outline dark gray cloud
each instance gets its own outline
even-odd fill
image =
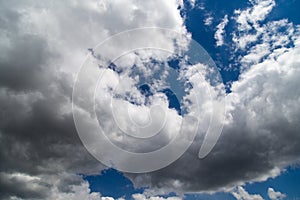
[[[56,187],[59,191],[68,192],[71,186],[81,184],[83,180],[79,177],[69,175],[57,177],[57,173],[68,172],[96,173],[103,168],[101,164],[93,159],[83,146],[76,132],[70,107],[72,88],[71,75],[57,68],[57,63],[61,62],[62,52],[53,49],[50,44],[49,38],[26,30],[26,14],[17,9],[12,2],[1,2],[0,27],[1,40],[0,49],[1,54],[0,65],[0,144],[1,148],[0,155],[0,169],[1,173],[0,180],[0,199],[9,198],[13,196],[26,199],[44,199],[51,194],[51,189],[56,183],[42,176],[52,175],[59,180]]]
[[[37,198],[38,199],[44,198],[47,196],[48,190],[49,185],[45,184],[41,185],[39,181],[35,180],[24,180],[20,181],[17,176],[15,177],[7,177],[6,175],[2,174],[1,173],[0,186],[1,198],[9,198],[11,194],[20,198],[28,199],[33,199]],[[35,184],[39,184],[37,188]]]
[[[45,41],[37,36],[31,35],[22,35],[11,39],[10,41],[13,48],[10,49],[2,54],[3,59],[1,59],[0,68],[1,69],[0,74],[1,85],[8,87],[15,90],[22,90],[35,89],[46,83],[44,80],[48,78],[44,72],[43,65],[47,64],[48,59],[51,59],[51,52],[49,52],[46,41]]]

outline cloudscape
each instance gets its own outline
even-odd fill
[[[212,0],[68,0],[62,1],[0,0],[0,199],[7,200],[190,200],[198,199],[265,200],[300,199],[300,75],[300,2],[284,0],[234,0],[230,1]]]

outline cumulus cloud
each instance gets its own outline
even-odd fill
[[[238,200],[263,200],[263,199],[260,195],[256,194],[249,194],[243,187],[239,186],[235,192],[232,192],[232,195]]]
[[[74,174],[64,173],[53,175],[48,174],[30,175],[29,174],[14,172],[16,173],[9,173],[1,172],[0,176],[1,180],[2,199],[8,200],[11,199],[37,199],[58,200],[62,199],[73,200],[81,199],[94,200],[101,200],[104,198],[98,193],[91,192],[89,188],[89,184],[81,179],[81,177]]]
[[[297,30],[292,38],[295,47],[287,47],[283,46],[271,51],[265,59],[258,63],[247,66],[240,76],[239,80],[232,84],[231,93],[227,95],[227,120],[220,139],[211,153],[204,159],[200,160],[195,156],[201,140],[193,144],[189,150],[181,158],[171,165],[159,171],[144,175],[135,176],[129,175],[137,185],[148,184],[158,191],[166,192],[174,190],[179,191],[206,191],[225,190],[247,181],[263,181],[270,177],[277,177],[285,167],[299,162],[299,156],[300,150],[298,147],[299,136],[298,132],[299,126],[299,118],[300,108],[298,104],[300,93],[298,86],[299,82],[299,62],[297,58],[300,52],[298,32]]]
[[[7,173],[1,172],[0,176],[1,178],[1,187],[2,191],[7,190],[6,193],[10,192],[15,195],[9,196],[2,196],[2,199],[6,200],[21,199],[34,199],[57,200],[125,200],[122,198],[116,198],[104,196],[97,192],[91,192],[88,182],[82,180],[80,176],[72,174],[64,173],[58,174],[54,176],[52,175],[42,175],[34,176],[26,174],[18,173]],[[177,197],[171,197],[165,198],[157,196],[147,196],[143,194],[137,194],[139,193],[131,195],[134,200],[180,200],[183,198]]]
[[[63,182],[63,177],[58,175],[64,172],[69,173],[97,173],[105,167],[97,161],[86,151],[78,137],[75,128],[71,111],[71,99],[72,87],[76,73],[87,54],[87,50],[113,34],[132,28],[156,26],[173,29],[179,32],[185,32],[180,12],[177,8],[183,3],[178,1],[159,2],[160,6],[156,7],[158,2],[130,1],[92,1],[36,2],[28,0],[20,2],[16,1],[0,1],[0,8],[0,53],[0,98],[1,106],[0,140],[1,146],[1,182],[1,198],[20,198],[25,199],[40,198],[51,199],[51,195],[63,193],[61,197],[56,196],[52,199],[74,199],[77,195],[82,199],[100,199],[97,194],[89,194],[88,185],[73,186],[70,182],[57,185],[57,183],[49,180],[56,179]],[[65,190],[73,191],[77,194],[64,193]],[[85,192],[78,194],[80,190]]]
[[[106,38],[121,31],[132,28],[157,26],[172,29],[187,35],[178,6],[183,4],[179,1],[83,1],[39,2],[29,1],[0,1],[0,108],[2,113],[0,122],[1,166],[0,181],[1,199],[30,199],[34,198],[47,199],[110,199],[110,197],[103,197],[98,193],[91,193],[88,183],[82,180],[78,173],[97,173],[104,167],[87,152],[77,136],[71,112],[71,94],[76,72],[85,58],[87,50]],[[253,6],[243,11],[236,11],[236,21],[240,24],[238,31],[246,33],[234,39],[239,49],[243,49],[252,42],[257,40],[257,34],[249,35],[250,29],[255,29],[262,37],[263,43],[252,47],[243,59],[242,65],[247,65],[238,81],[232,83],[232,93],[227,95],[228,107],[226,122],[222,136],[213,151],[205,159],[198,159],[198,154],[203,135],[199,136],[185,154],[173,164],[156,172],[141,174],[126,174],[137,187],[144,186],[149,187],[149,193],[190,192],[226,190],[248,181],[261,181],[277,176],[284,167],[299,162],[300,148],[298,131],[300,127],[299,86],[300,74],[299,67],[300,43],[299,37],[292,37],[300,32],[293,25],[284,20],[267,23],[264,27],[258,23],[264,20],[276,3],[271,0],[252,1]],[[116,64],[120,67],[134,63],[139,65],[142,73],[151,74],[144,61],[149,61],[147,53],[131,54]],[[202,105],[199,115],[204,129],[209,119],[211,106],[203,96],[199,95]],[[195,89],[208,93],[203,77],[195,75],[196,66],[192,66],[186,71],[194,80]],[[143,152],[162,144],[154,140],[152,144],[135,146],[135,150]],[[222,41],[225,26],[229,19],[226,15],[217,32],[218,41]],[[148,42],[172,44],[161,35],[152,35]],[[135,79],[126,79],[121,86],[132,91]],[[117,74],[111,69],[107,79],[107,85],[113,84]],[[133,198],[164,199],[155,195],[147,196],[137,193]],[[239,188],[235,193],[241,200],[243,195],[251,197],[243,188]],[[212,88],[215,105],[219,105],[217,89]],[[170,110],[173,122],[181,118],[174,110]],[[287,27],[288,35],[276,34],[281,27]],[[157,101],[167,107],[166,97],[157,97]],[[136,90],[136,101],[146,102]],[[277,198],[283,196],[271,189],[270,194]],[[155,56],[158,60],[166,57],[160,54]],[[117,141],[124,142],[124,138],[114,137]],[[117,49],[107,49],[107,55]],[[145,112],[142,108],[131,112]],[[156,82],[157,86],[162,86],[164,82]],[[104,103],[100,108],[105,109],[108,105]],[[287,46],[291,40],[295,46]],[[135,41],[145,36],[140,34]],[[142,124],[145,118],[138,118]],[[170,122],[168,129],[173,128]],[[261,34],[267,30],[269,34]]]
[[[231,194],[238,200],[264,200],[264,199],[261,195],[257,194],[249,194],[242,186],[238,186]],[[268,197],[272,200],[280,200],[285,198],[286,196],[287,195],[280,193],[282,192],[277,192],[272,188],[268,188]]]
[[[276,191],[272,188],[268,188],[268,195],[271,200],[280,200],[285,198],[286,196],[286,195],[278,191]]]

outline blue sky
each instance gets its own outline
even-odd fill
[[[135,189],[132,182],[128,179],[120,172],[113,169],[109,169],[102,172],[101,171],[101,175],[85,176],[84,175],[84,179],[90,183],[90,187],[92,192],[99,192],[105,196],[110,196],[116,198],[122,197],[126,197],[126,199],[130,199],[132,194],[139,193],[143,192],[144,188],[139,188]],[[265,199],[269,199],[267,193],[268,188],[271,187],[284,193],[287,194],[287,199],[299,199],[300,193],[299,189],[300,181],[300,167],[290,167],[279,176],[275,178],[270,178],[266,181],[255,183],[249,183],[245,185],[245,189],[251,194],[259,194]],[[229,193],[220,192],[215,194],[186,194],[184,199],[189,200],[208,200],[223,199],[234,200],[235,198]],[[173,196],[174,194],[169,195],[164,196]]]
[[[231,37],[230,33],[236,26],[235,22],[230,22],[226,27],[226,32],[230,34],[225,36],[225,41],[226,45],[219,47],[216,46],[214,35],[216,30],[216,26],[220,23],[224,15],[233,16],[234,10],[238,9],[242,10],[249,7],[250,3],[246,1],[234,0],[229,2],[223,1],[214,0],[210,1],[196,1],[195,7],[191,7],[189,2],[185,2],[185,8],[182,12],[182,15],[185,15],[185,24],[188,31],[192,34],[192,38],[201,44],[205,48],[216,63],[220,70],[224,84],[238,80],[240,72],[240,64],[233,61],[234,58],[229,59],[232,55]],[[101,175],[93,176],[84,176],[84,179],[90,183],[90,187],[93,192],[99,192],[106,196],[111,196],[115,198],[122,197],[130,199],[132,194],[137,193],[141,193],[146,188],[139,188],[135,189],[131,181],[125,177],[122,173],[112,169],[101,172]],[[287,195],[287,199],[300,199],[300,194],[299,190],[300,182],[300,169],[296,166],[287,168],[281,175],[275,178],[269,178],[268,180],[261,182],[248,183],[243,187],[251,194],[259,194],[265,199],[269,199],[267,193],[269,186],[276,189]],[[278,0],[272,11],[261,24],[268,21],[286,18],[295,24],[300,24],[300,14],[298,8],[300,8],[300,2],[295,0],[293,1]],[[229,193],[219,192],[215,194],[185,194],[184,199],[188,200],[205,199],[209,200],[218,199],[236,199]],[[204,22],[208,15],[212,15],[214,18],[212,22],[208,27]],[[200,6],[205,6],[204,10],[196,8]],[[228,68],[229,64],[233,67]],[[238,52],[242,54],[246,52]],[[230,92],[229,88],[226,92]],[[287,30],[282,30],[283,33]],[[173,196],[174,194],[168,195]]]

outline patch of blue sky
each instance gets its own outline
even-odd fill
[[[137,193],[142,193],[146,188],[134,188],[133,183],[120,172],[114,169],[108,169],[103,171],[102,171],[100,175],[84,176],[84,180],[88,181],[90,185],[91,192],[100,192],[104,196],[108,196],[116,198],[123,197],[126,199],[132,199],[131,195]],[[269,187],[274,188],[275,191],[279,191],[287,195],[287,199],[300,199],[300,192],[299,188],[300,184],[300,167],[290,167],[279,176],[275,178],[270,178],[266,181],[262,182],[249,183],[244,186],[245,190],[251,194],[257,194],[261,195],[265,200],[269,199],[267,192]],[[185,194],[184,200],[215,200],[219,199],[228,200],[232,200],[236,199],[229,193],[219,192],[214,194]],[[172,192],[171,194],[162,196],[165,197],[176,195]]]

